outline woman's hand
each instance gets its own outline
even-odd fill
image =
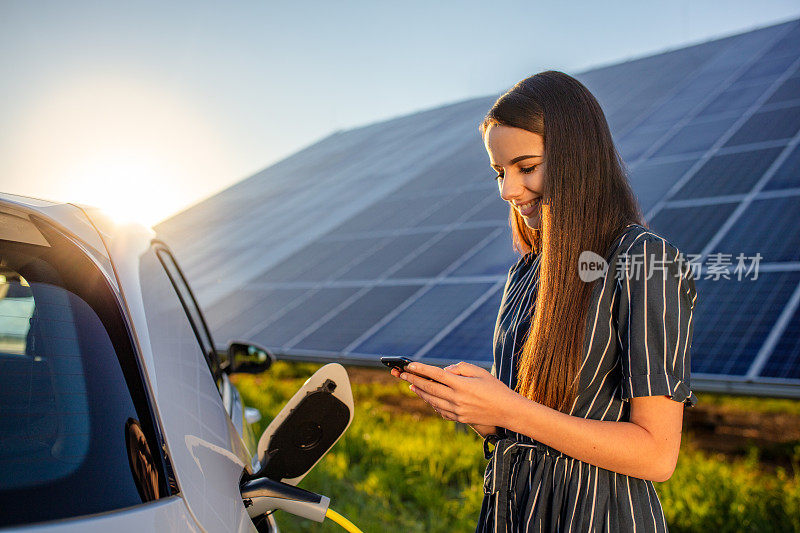
[[[401,373],[394,368],[390,373],[412,384],[411,390],[432,406],[443,418],[472,425],[487,427],[502,426],[505,414],[502,406],[517,394],[487,371],[475,365],[461,361],[444,369],[414,361],[405,368],[409,371]]]

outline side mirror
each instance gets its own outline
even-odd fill
[[[228,346],[226,351],[218,351],[219,358],[221,362],[221,366],[226,373],[259,373],[268,369],[276,359],[274,355],[264,348],[252,343],[237,341],[231,341]]]

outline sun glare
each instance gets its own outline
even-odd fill
[[[218,188],[222,177],[230,174],[233,150],[211,109],[205,101],[171,87],[147,82],[145,77],[115,77],[104,74],[92,76],[83,73],[72,81],[41,90],[20,113],[26,118],[15,132],[11,153],[17,154],[9,172],[16,185],[10,192],[99,207],[120,222],[136,221],[148,225],[153,225]]]
[[[169,214],[174,208],[174,200],[177,191],[173,190],[171,176],[166,164],[137,154],[116,154],[98,157],[75,170],[70,180],[72,201],[100,208],[118,222],[138,222],[149,226],[154,224]]]

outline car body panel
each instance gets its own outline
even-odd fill
[[[64,533],[70,531],[85,533],[106,533],[110,531],[117,533],[140,533],[168,531],[176,531],[197,532],[202,531],[189,514],[184,500],[179,496],[172,496],[160,500],[117,511],[95,515],[78,517],[70,519],[1,530],[8,533],[22,532],[29,533]]]

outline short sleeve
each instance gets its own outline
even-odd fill
[[[697,296],[690,266],[676,248],[663,239],[652,234],[640,237],[628,249],[621,252],[615,270],[620,295],[617,320],[622,374],[622,399],[628,401],[631,397],[665,395],[690,407],[698,402],[690,387],[691,349],[693,326],[693,313]]]

